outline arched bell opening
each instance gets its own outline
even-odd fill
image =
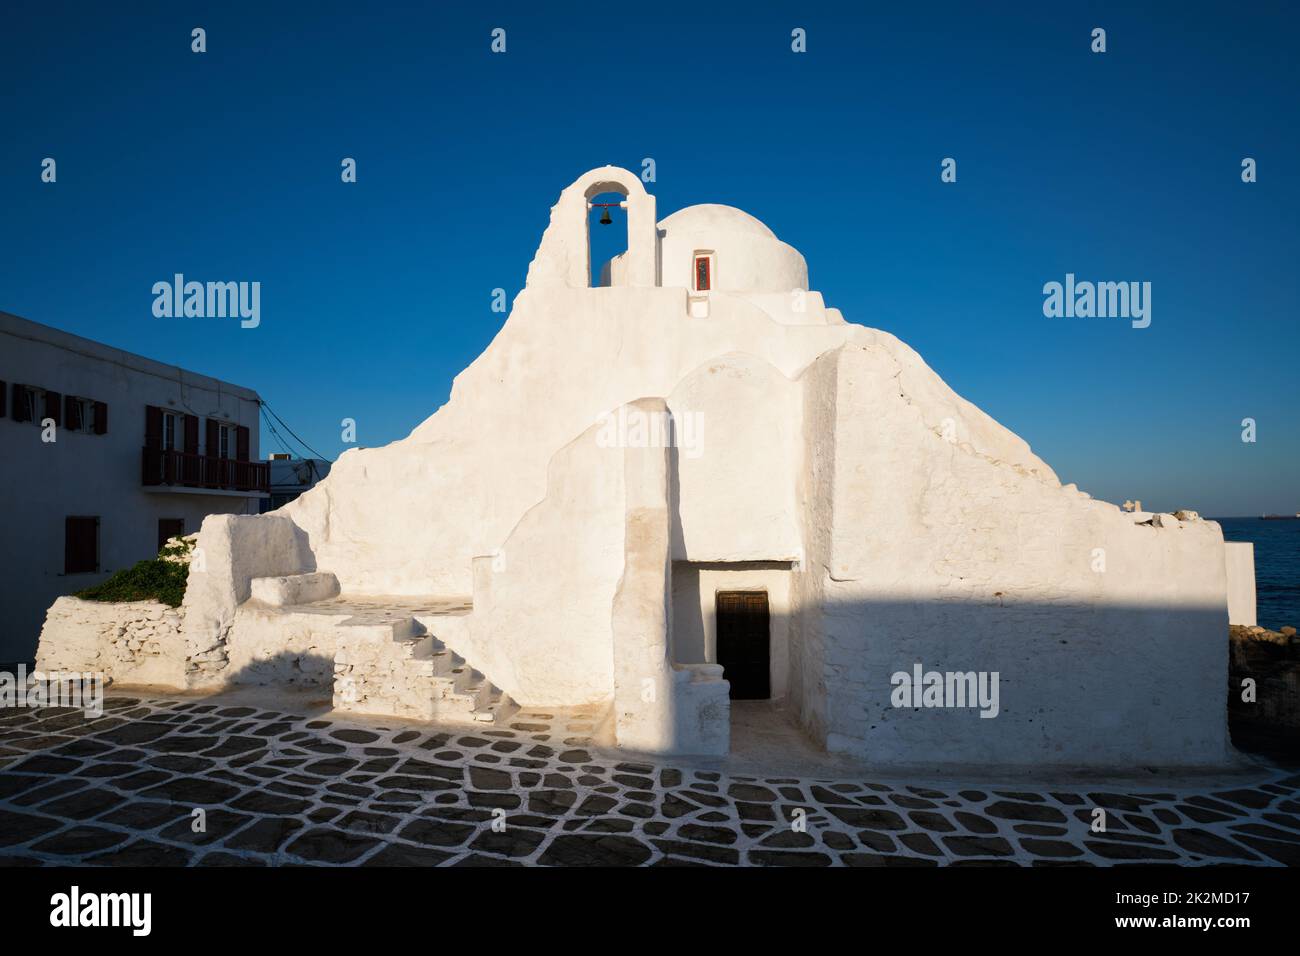
[[[629,247],[627,204],[626,191],[619,190],[589,194],[587,201],[588,264],[591,288],[616,285],[626,285],[625,265],[626,253]]]

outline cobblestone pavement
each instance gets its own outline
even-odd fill
[[[110,697],[100,718],[56,708],[0,711],[0,865],[518,865],[1097,865],[1137,863],[1300,865],[1300,774],[1261,770],[1223,786],[1204,784],[1154,792],[1096,784],[1021,788],[945,785],[940,789],[892,782],[751,777],[619,760],[588,746],[589,717],[520,712],[505,727],[457,728],[304,717],[215,700]],[[1090,830],[1098,806],[1106,811],[1106,833]],[[205,810],[206,826],[197,833],[194,810]]]

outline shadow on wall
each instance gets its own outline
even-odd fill
[[[259,685],[270,685],[309,688],[319,687],[332,697],[334,669],[333,658],[313,653],[280,652],[269,657],[257,659],[249,662],[227,677],[229,684],[238,686]]]
[[[998,595],[987,601],[821,600],[807,593],[822,583],[808,574],[790,571],[791,612],[772,608],[769,641],[780,631],[788,635],[784,662],[773,653],[772,673],[786,667],[786,709],[818,746],[884,766],[1000,765],[1051,764],[1136,769],[1149,766],[1221,766],[1232,760],[1224,690],[1228,677],[1228,630],[1226,608],[1027,602]],[[707,593],[695,631],[716,634],[712,596]],[[674,645],[682,620],[682,608],[674,607]]]

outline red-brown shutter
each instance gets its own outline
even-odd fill
[[[78,399],[70,395],[64,397],[64,424],[67,429],[71,431],[81,431],[83,428],[83,423],[81,417],[81,405]]]
[[[56,427],[61,427],[62,421],[62,397],[60,393],[47,390],[44,397],[44,419],[51,419]]]
[[[14,421],[19,422],[30,421],[27,402],[27,387],[16,383],[12,387],[12,417]]]
[[[93,406],[94,422],[94,434],[99,435],[107,434],[108,429],[108,404],[96,401]]]
[[[158,450],[162,448],[162,432],[163,428],[161,407],[147,405],[145,409],[146,416],[145,421],[145,447],[152,450]]]
[[[215,420],[210,418],[206,420],[206,443],[205,454],[211,458],[216,458],[219,454],[219,423]]]
[[[245,462],[249,461],[250,445],[250,435],[249,428],[241,425],[236,428],[236,461]]]
[[[65,574],[98,572],[98,539],[99,519],[95,517],[66,517],[65,522]]]
[[[184,451],[188,454],[199,454],[199,417],[187,414],[184,417]]]

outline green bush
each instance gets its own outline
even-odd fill
[[[168,543],[155,559],[142,561],[115,574],[106,581],[76,593],[76,597],[87,600],[112,603],[153,600],[175,607],[181,605],[185,592],[189,569],[188,562],[165,559],[188,557],[194,543],[183,541],[179,544]]]

